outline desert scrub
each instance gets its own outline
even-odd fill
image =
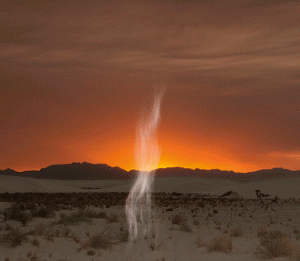
[[[196,238],[195,243],[197,246],[197,247],[201,247],[205,245],[200,235]]]
[[[267,230],[266,229],[264,226],[259,226],[257,229],[257,237],[259,237],[263,236],[267,234]]]
[[[120,220],[119,219],[118,215],[114,213],[110,213],[110,214],[106,219],[107,223],[116,223]]]
[[[243,233],[244,233],[242,229],[240,228],[236,228],[232,229],[232,230],[230,234],[231,237],[242,237]]]
[[[2,243],[11,247],[15,247],[20,245],[24,242],[30,241],[29,240],[26,235],[27,234],[23,232],[19,229],[21,228],[12,228],[8,233],[3,235],[0,240],[1,245]]]
[[[180,226],[180,230],[183,231],[188,232],[192,232],[192,230],[190,226],[189,226],[187,222],[182,222]]]
[[[196,226],[198,226],[200,224],[199,219],[200,218],[194,218],[193,220],[193,224]]]
[[[129,238],[129,231],[128,229],[124,229],[123,225],[122,227],[121,225],[119,233],[116,233],[116,235],[119,241],[122,242],[127,242]]]
[[[33,233],[39,236],[42,236],[44,233],[47,227],[47,225],[43,223],[40,223],[36,224],[33,232],[35,232]]]
[[[86,252],[88,256],[92,256],[95,255],[96,252],[91,249],[87,251]]]
[[[77,212],[74,212],[69,215],[60,215],[60,220],[56,222],[57,224],[70,225],[76,225],[82,222],[85,222],[89,224],[92,224],[92,218],[95,218],[100,216],[99,213],[94,212],[90,210],[88,210],[78,209]]]
[[[228,253],[232,251],[232,239],[228,236],[222,235],[222,236],[214,238],[211,242],[207,244],[207,250],[210,252],[221,252]]]
[[[171,221],[173,225],[175,225],[173,224],[180,225],[183,221],[184,223],[184,217],[182,215],[178,214],[177,214],[173,216],[172,215]]]
[[[292,252],[292,247],[290,243],[287,239],[285,235],[285,234],[278,230],[274,230],[276,231],[270,231],[265,234],[264,234],[259,237],[260,241],[260,246],[258,246],[258,252],[256,252],[257,255],[263,258],[274,258],[284,256],[291,256]]]
[[[81,248],[77,250],[79,251],[83,249],[95,248],[96,249],[108,249],[112,248],[112,245],[115,244],[114,238],[113,234],[114,234],[110,227],[107,228],[102,231],[102,232],[90,237],[89,238],[85,243],[83,243]]]

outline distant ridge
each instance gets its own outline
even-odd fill
[[[106,164],[93,164],[85,162],[79,163],[74,162],[70,164],[63,164],[53,165],[37,170],[18,172],[12,169],[0,170],[0,175],[4,175],[28,177],[39,179],[49,179],[72,180],[126,180],[135,178],[139,171],[135,170],[127,171],[118,167],[112,167]],[[253,181],[285,178],[300,177],[300,170],[296,171],[287,170],[282,168],[264,169],[252,172],[244,173],[237,173],[233,171],[227,171],[215,169],[210,170],[198,169],[199,168],[193,169],[178,167],[174,167],[170,168],[160,168],[155,170],[155,176],[159,178],[174,177],[197,177],[233,180],[246,182]]]
[[[18,176],[35,178],[40,179],[50,179],[73,180],[101,180],[118,179],[125,180],[130,178],[127,171],[118,167],[112,167],[106,164],[93,164],[85,162],[81,163],[75,163],[70,164],[65,164],[51,165],[38,171],[37,170],[29,171],[17,172],[11,169],[0,170],[0,174],[5,175]]]

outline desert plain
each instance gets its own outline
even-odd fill
[[[0,175],[0,261],[38,260],[73,261],[81,260],[98,261],[120,260],[129,261],[147,260],[152,261],[223,261],[228,260],[237,261],[260,260],[300,261],[300,178],[289,178],[247,182],[241,182],[215,179],[182,177],[156,178],[153,185],[150,230],[144,235],[141,231],[132,243],[128,238],[128,227],[125,211],[126,199],[134,180],[88,180],[74,181],[41,179]]]

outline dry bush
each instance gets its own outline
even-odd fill
[[[23,232],[19,229],[21,228],[12,228],[12,230],[6,234],[2,236],[0,244],[1,243],[3,243],[11,247],[15,247],[20,245],[24,242],[30,241],[29,240],[26,235],[27,234]]]
[[[230,234],[231,237],[241,237],[243,234],[244,233],[242,229],[240,228],[236,228],[232,229],[232,230]]]
[[[47,227],[47,225],[43,223],[39,223],[35,225],[34,232],[36,235],[42,236],[44,233]]]
[[[189,226],[187,222],[182,222],[180,226],[180,230],[183,231],[188,232],[192,232],[192,230],[190,226]]]
[[[36,238],[34,238],[31,243],[33,244],[31,245],[37,246],[41,245],[40,244],[39,240]]]
[[[285,234],[278,230],[274,230],[276,231],[270,231],[265,234],[264,234],[259,237],[260,241],[260,246],[258,246],[258,250],[257,255],[263,258],[274,258],[282,256],[291,256],[292,252],[292,247],[290,243],[287,239],[285,235]]]
[[[113,231],[109,227],[105,229],[102,232],[90,237],[89,238],[87,242],[83,243],[82,247],[78,250],[93,248],[100,249],[110,249],[115,242],[114,241]]]
[[[44,236],[48,243],[50,241],[53,242],[54,242],[55,233],[52,229],[48,229],[44,231]]]
[[[175,224],[180,225],[183,221],[184,223],[184,217],[182,215],[178,214],[177,214],[173,216],[172,215],[171,221],[173,225]]]
[[[198,226],[200,224],[199,219],[200,218],[194,218],[193,220],[193,224],[196,226]]]
[[[116,234],[117,237],[120,242],[127,242],[129,238],[129,230],[127,229],[124,230],[121,226],[120,231],[120,232]]]
[[[86,252],[88,256],[92,256],[95,255],[96,252],[95,252],[91,249]]]
[[[197,246],[197,247],[201,247],[205,245],[203,242],[202,238],[200,237],[202,236],[198,236],[195,241],[195,242]]]
[[[87,222],[85,223],[91,224],[92,223],[91,216],[93,216],[94,215],[90,213],[92,212],[90,211],[83,210],[79,208],[77,212],[74,212],[69,215],[59,215],[61,216],[59,221],[55,222],[58,224],[69,225],[76,225],[82,222]]]
[[[110,214],[106,219],[107,223],[114,223],[115,221],[115,223],[119,221],[119,219],[118,215],[114,213],[110,213]]]
[[[259,226],[257,229],[257,237],[259,237],[263,236],[267,234],[267,230],[266,229],[264,226]]]
[[[228,253],[232,251],[232,239],[228,236],[223,235],[221,236],[216,238],[211,241],[211,242],[207,244],[207,250],[210,252],[216,251],[217,252],[221,252]]]

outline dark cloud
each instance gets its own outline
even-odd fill
[[[131,107],[134,112],[144,103],[140,100],[150,101],[149,94],[154,85],[164,82],[168,84],[165,109],[170,111],[169,120],[186,122],[194,132],[206,131],[216,137],[224,137],[233,143],[238,140],[250,148],[252,153],[263,154],[269,162],[279,158],[291,166],[300,168],[295,162],[299,147],[300,97],[299,93],[300,41],[300,4],[295,1],[99,1],[2,1],[0,21],[1,34],[0,57],[2,106],[5,114],[2,138],[4,139],[17,129],[28,128],[31,132],[37,125],[35,133],[47,128],[55,130],[55,123],[73,124],[68,118],[71,112],[82,115],[82,121],[86,124],[94,120],[97,116],[83,116],[95,114],[103,121],[111,113],[117,121],[127,116],[123,109]],[[102,107],[96,107],[99,100],[103,103]],[[238,145],[233,145],[238,152]],[[186,115],[191,117],[190,123]]]

